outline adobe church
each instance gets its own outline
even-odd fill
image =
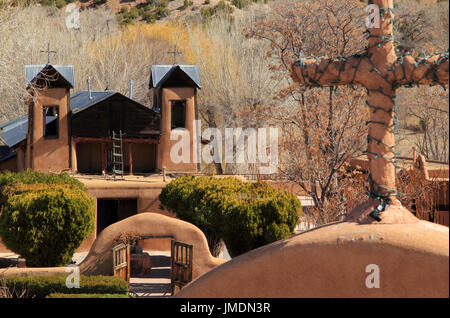
[[[78,251],[87,251],[99,233],[111,224],[141,212],[156,212],[172,216],[170,212],[160,210],[158,196],[165,184],[159,172],[197,173],[200,166],[192,159],[197,150],[193,122],[197,117],[196,94],[201,85],[198,67],[190,65],[154,65],[151,69],[149,88],[153,98],[153,105],[146,106],[116,91],[92,91],[88,82],[87,89],[71,94],[74,84],[74,66],[46,65],[25,65],[26,86],[32,96],[28,102],[28,114],[0,125],[0,171],[20,172],[29,169],[54,173],[67,172],[85,184],[88,194],[95,199],[96,213],[96,230],[87,238]],[[172,132],[178,137],[189,134],[191,150],[189,163],[172,162],[169,149],[178,141],[169,139]],[[7,250],[0,242],[0,252]],[[114,175],[114,181],[119,174],[118,182],[111,181]]]
[[[29,113],[0,126],[0,170],[21,171],[29,168],[45,172],[57,172],[68,171],[89,174],[102,174],[120,172],[127,174],[159,172],[165,167],[167,171],[197,172],[199,167],[194,159],[188,163],[173,163],[170,157],[170,149],[178,140],[170,140],[171,131],[177,129],[177,135],[189,134],[191,141],[191,160],[196,150],[194,141],[195,131],[193,123],[197,116],[196,103],[196,91],[202,87],[197,66],[185,65],[154,65],[151,69],[149,88],[152,92],[154,104],[151,109],[116,91],[91,91],[88,83],[88,90],[79,91],[71,96],[70,91],[74,86],[74,70],[72,66],[55,66],[49,64],[25,66],[26,80],[27,87],[34,95],[28,104]]]

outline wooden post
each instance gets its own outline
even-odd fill
[[[130,175],[133,175],[133,167],[132,150],[132,145],[131,141],[128,145],[129,159]]]
[[[101,152],[102,168],[102,174],[106,174],[106,167],[105,150],[105,145],[102,141],[101,146]]]

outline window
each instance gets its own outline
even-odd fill
[[[184,100],[175,100],[171,101],[171,129],[181,128],[185,128],[186,126],[185,122],[186,116],[186,101]]]
[[[59,107],[57,106],[47,106],[43,109],[44,113],[44,117],[43,115],[44,121],[44,138],[49,139],[57,139],[59,136]]]

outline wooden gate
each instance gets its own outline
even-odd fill
[[[129,283],[130,281],[130,249],[128,244],[122,243],[112,248],[113,256],[113,268],[114,276],[121,277]]]
[[[173,240],[171,240],[171,287],[172,295],[176,294],[175,293],[175,288],[177,285],[180,289],[192,280],[193,262],[193,246],[188,244]]]

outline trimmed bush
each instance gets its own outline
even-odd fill
[[[185,176],[174,180],[162,189],[159,199],[163,207],[176,213],[179,218],[195,225],[203,231],[209,242],[216,240],[223,239],[231,256],[234,257],[256,248],[290,236],[293,232],[298,222],[301,211],[301,204],[296,196],[285,191],[275,189],[267,183],[263,182],[254,183],[244,182],[232,177],[226,178],[202,177]]]
[[[107,294],[128,295],[128,285],[126,281],[120,277],[108,276],[80,276],[80,288],[67,288],[66,283],[67,275],[62,274],[60,275],[24,276],[11,276],[5,277],[6,286],[14,293],[14,291],[26,291],[25,297],[30,298],[44,298],[52,294]]]
[[[0,173],[0,187],[11,185],[16,183],[29,184],[39,184],[69,185],[83,190],[87,190],[86,189],[83,183],[65,173],[61,174],[48,174],[35,171],[29,169],[24,172],[20,173],[9,172],[9,171]],[[0,197],[1,199],[1,192]]]
[[[42,267],[63,266],[69,264],[75,251],[94,229],[95,211],[94,200],[87,195],[83,183],[66,175],[49,175],[28,170],[22,173],[8,173],[0,174],[0,237],[5,246],[26,259],[27,267]]]

